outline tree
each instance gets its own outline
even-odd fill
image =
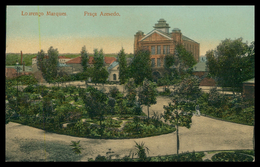
[[[94,49],[94,67],[92,73],[92,80],[95,84],[98,83],[105,83],[105,81],[106,81],[109,74],[104,67],[104,58],[103,51],[101,48],[99,52],[97,49]]]
[[[209,70],[209,74],[214,77],[216,77],[217,84],[223,87],[231,87],[234,95],[234,89],[237,88],[242,87],[242,82],[248,79],[254,75],[252,66],[254,59],[254,43],[250,44],[252,45],[248,47],[247,43],[242,42],[243,38],[233,39],[235,40],[227,39],[224,40],[217,46],[215,50],[211,50],[206,53],[207,61],[207,65]]]
[[[152,104],[156,104],[157,103],[156,98],[156,97],[158,93],[157,92],[157,88],[156,90],[157,85],[145,78],[143,82],[143,86],[139,88],[139,92],[138,94],[139,98],[138,101],[142,104],[146,105],[147,107],[148,115],[148,119],[149,117],[149,108]]]
[[[135,83],[133,78],[130,78],[125,85],[126,91],[127,89],[127,93],[126,97],[128,101],[128,104],[132,107],[135,103],[137,93]]]
[[[106,102],[108,97],[107,96],[107,95],[91,86],[89,86],[88,89],[89,94],[83,97],[83,101],[84,101],[86,109],[90,118],[93,119],[96,117],[97,117],[100,122],[100,126],[101,126],[100,130],[101,136],[102,136],[104,128],[103,124],[102,126],[102,122],[104,119],[104,115],[107,109],[107,105]]]
[[[164,117],[165,122],[169,121],[172,124],[176,125],[176,129],[177,143],[177,154],[179,154],[179,149],[180,145],[179,138],[179,131],[178,127],[181,126],[183,126],[187,128],[190,128],[190,124],[192,123],[191,116],[192,118],[192,113],[190,112],[185,112],[185,109],[182,108],[182,106],[177,104],[173,105],[170,103],[166,106],[163,107],[165,111],[164,110],[164,114],[162,114],[163,119]]]
[[[198,77],[194,76],[189,76],[191,77],[185,78],[180,82],[180,83],[176,85],[176,89],[174,89],[173,93],[171,95],[173,101],[175,101],[179,99],[189,100],[191,101],[195,101],[201,96],[202,92],[201,93],[201,88],[199,88],[200,80]]]
[[[126,81],[128,76],[127,72],[127,68],[126,55],[124,52],[124,51],[123,47],[118,54],[119,70],[119,74],[120,84],[124,84]]]
[[[196,61],[194,57],[191,52],[187,51],[184,47],[184,46],[180,44],[179,43],[176,47],[175,53],[174,53],[177,58],[179,59],[179,64],[180,62],[181,67],[186,68],[192,67],[192,66],[196,64]]]
[[[59,55],[57,48],[55,50],[52,46],[48,49],[47,54],[48,52],[48,57],[45,57],[45,54],[43,50],[39,51],[37,55],[37,67],[42,73],[44,79],[49,83],[57,78],[58,70],[58,53]]]
[[[82,48],[81,53],[80,51],[81,57],[81,63],[83,70],[84,77],[86,85],[87,87],[88,76],[85,74],[87,74],[88,66],[89,57],[87,51],[86,52],[86,48],[85,44]]]
[[[133,60],[130,66],[130,70],[129,73],[131,74],[130,77],[130,78],[134,78],[136,84],[139,85],[143,82],[144,78],[147,78],[148,80],[152,80],[152,72],[150,56],[150,52],[147,50],[139,50],[134,56]]]

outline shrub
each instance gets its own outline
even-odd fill
[[[35,92],[34,86],[30,84],[31,85],[29,85],[23,90],[24,92],[33,93]]]
[[[113,87],[109,87],[109,93],[112,98],[115,98],[119,92],[118,88],[114,86]]]
[[[244,155],[245,154],[233,153],[226,152],[222,152],[217,154],[216,154],[212,156],[212,161],[215,162],[252,162],[253,160],[254,159],[250,156]]]
[[[104,156],[98,155],[95,159],[95,161],[102,162],[106,161],[106,157]]]

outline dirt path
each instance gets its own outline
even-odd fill
[[[44,132],[43,130],[15,123],[11,122],[6,125],[6,161],[86,161],[90,158],[94,158],[99,154],[104,156],[109,149],[121,158],[129,154],[130,151],[134,149],[135,142],[144,142],[146,146],[150,149],[149,156],[176,154],[176,133],[137,139],[93,139],[83,138]],[[180,152],[193,151],[222,150],[245,149],[253,149],[253,144],[252,140],[253,134],[253,127],[213,119],[201,116],[200,117],[194,116],[192,118],[192,125],[190,129],[182,127],[179,129],[180,137]],[[82,154],[77,155],[72,152],[70,147],[71,141],[77,141],[80,140],[80,145],[83,147]]]

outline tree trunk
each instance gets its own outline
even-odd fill
[[[177,154],[179,154],[179,140],[178,127],[178,122],[177,124],[176,132],[177,138]]]
[[[148,120],[149,118],[149,106],[147,106],[148,116]]]

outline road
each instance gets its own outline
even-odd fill
[[[135,141],[139,143],[143,141],[150,151],[148,156],[152,156],[176,154],[176,132],[158,136],[135,139],[94,139],[75,137],[70,136],[44,132],[43,130],[23,125],[17,123],[9,122],[6,126],[6,161],[86,161],[90,158],[95,158],[98,154],[105,155],[109,148],[114,152],[112,155],[122,157],[128,155],[131,150],[134,150]],[[217,120],[202,116],[192,116],[192,124],[190,130],[181,126],[179,130],[180,136],[180,153],[190,151],[224,150],[247,149],[253,149],[253,144],[252,140],[253,134],[253,127],[245,125],[238,124]],[[80,140],[80,145],[83,147],[82,154],[77,155],[72,152],[70,147],[71,141],[77,141]]]

